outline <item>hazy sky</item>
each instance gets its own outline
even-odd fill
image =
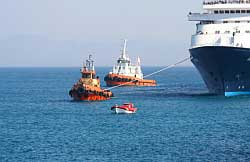
[[[183,1],[157,0],[0,0],[0,66],[80,66],[82,59],[85,59],[90,53],[93,54],[96,61],[96,66],[112,66],[120,54],[123,41],[124,38],[128,39],[128,53],[131,58],[135,59],[137,55],[141,56],[142,65],[151,66],[163,66],[172,63],[189,56],[188,50],[190,43],[190,38],[195,30],[195,23],[187,21],[187,15],[189,11],[196,12],[201,11],[202,4],[202,0]],[[186,65],[192,65],[188,62]]]

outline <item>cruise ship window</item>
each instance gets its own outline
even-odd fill
[[[236,10],[236,13],[240,13],[240,10]]]
[[[247,13],[250,13],[250,10],[247,10]]]
[[[215,10],[214,13],[217,14],[219,13],[218,10]]]
[[[230,13],[229,10],[226,10],[225,13],[228,14]]]
[[[220,14],[224,14],[224,10],[220,10]]]
[[[246,30],[245,32],[248,33],[250,33],[250,30]]]
[[[241,10],[241,13],[246,13],[246,10]]]
[[[235,10],[230,10],[230,13],[235,13]]]

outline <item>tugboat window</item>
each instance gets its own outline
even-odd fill
[[[220,34],[220,31],[215,31],[215,34]]]
[[[91,74],[82,74],[82,78],[91,78]]]

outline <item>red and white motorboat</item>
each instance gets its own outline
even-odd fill
[[[111,107],[111,110],[118,114],[123,113],[129,114],[134,113],[137,111],[137,107],[136,109],[132,103],[124,103],[124,104],[120,106],[118,105],[113,105],[115,106]]]

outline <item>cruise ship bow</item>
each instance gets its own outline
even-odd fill
[[[198,21],[196,29],[196,33],[192,36],[190,52],[192,58],[192,62],[200,73],[210,93],[215,94],[228,96],[245,95],[250,95],[250,0],[228,0],[226,1],[204,1],[203,4],[204,13],[189,13],[188,17],[190,21]]]

